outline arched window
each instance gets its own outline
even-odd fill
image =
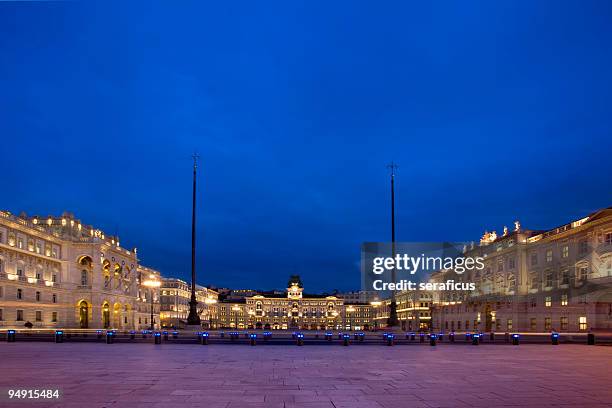
[[[110,326],[110,312],[109,303],[105,302],[102,307],[102,318],[103,328],[109,328]]]
[[[87,270],[82,270],[81,273],[81,285],[84,286],[88,285],[88,274]]]
[[[89,309],[88,305],[86,301],[81,301],[79,304],[79,322],[80,328],[88,328],[88,323]]]
[[[90,268],[93,266],[93,262],[91,258],[88,256],[81,256],[78,260],[78,264],[83,267]]]

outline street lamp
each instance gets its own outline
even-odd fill
[[[382,302],[378,301],[371,301],[370,303],[374,309],[374,331],[377,331],[378,325],[377,314],[377,310],[380,305],[381,307]]]
[[[352,317],[351,312],[352,314],[355,310],[356,309],[352,306],[349,306],[346,310],[346,311],[349,316],[349,331],[352,331],[353,327],[352,321]]]
[[[144,286],[147,286],[150,290],[150,300],[151,298],[150,307],[150,317],[151,321],[150,326],[150,330],[154,330],[154,315],[153,296],[153,292],[154,288],[158,288],[162,285],[160,281],[156,279],[154,275],[150,275],[148,280],[145,280],[143,283]]]
[[[249,318],[249,322],[254,329],[254,325],[255,326],[253,321],[254,319],[255,312],[251,309],[249,309],[248,312]]]
[[[234,305],[232,308],[233,312],[234,310],[235,326],[236,331],[238,328],[238,312],[240,311],[240,307],[238,305]]]
[[[204,302],[207,306],[208,310],[209,324],[209,328],[213,329],[213,314],[211,310],[210,309],[211,305],[213,305],[217,303],[217,300],[213,298],[207,297]]]

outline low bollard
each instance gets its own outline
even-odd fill
[[[466,332],[465,335],[465,341],[468,342],[472,341],[472,334],[470,332]]]
[[[325,335],[325,340],[329,342],[333,341],[332,340],[332,333],[330,332],[326,332]]]
[[[265,342],[267,342],[271,337],[271,332],[267,331],[263,332],[264,343]]]
[[[250,339],[250,344],[251,346],[255,346],[256,344],[257,334],[255,333],[253,333],[249,335]]]
[[[133,331],[130,331],[130,340],[134,340],[135,338],[135,331],[131,330]]]
[[[515,345],[519,345],[520,339],[520,335],[517,333],[513,333],[511,337],[512,337],[512,344]]]
[[[177,339],[178,337],[178,333],[177,331],[173,331],[172,334],[173,339]]]
[[[168,341],[168,332],[166,331],[163,332],[164,341]]]
[[[476,333],[475,332],[472,336],[472,345],[479,345],[480,341],[480,334]]]
[[[55,333],[55,343],[63,343],[64,337],[64,332],[60,330],[56,330]]]
[[[490,341],[493,342],[495,341],[495,334],[494,332],[490,332]]]
[[[235,332],[231,332],[229,333],[230,339],[233,343],[234,342],[236,338],[237,334]]]
[[[209,333],[205,332],[204,332],[200,334],[200,344],[203,345],[208,345]]]
[[[142,334],[142,338],[145,339],[147,338],[147,332],[148,331],[144,330],[140,333]]]
[[[224,338],[225,337],[225,333],[226,332],[222,331],[219,333],[220,338]]]
[[[410,338],[411,341],[415,341],[416,339],[416,333],[412,332],[410,334],[411,337]]]
[[[15,342],[16,338],[16,331],[11,329],[7,331],[7,342]]]
[[[436,346],[437,339],[437,335],[433,333],[432,333],[429,338],[430,342],[430,346]]]
[[[304,334],[300,333],[297,333],[296,338],[296,342],[297,346],[303,346],[304,342]]]
[[[358,341],[359,335],[359,333],[355,332],[354,335],[354,340],[357,341]]]
[[[554,345],[558,345],[559,343],[559,333],[553,332],[551,335],[551,344]]]
[[[405,339],[408,340],[410,339],[410,333],[407,332],[405,335]]]
[[[96,330],[97,338],[98,340],[102,339],[102,330]]]
[[[343,342],[343,346],[349,346],[350,336],[349,334],[344,334],[343,336],[342,334]]]
[[[155,332],[154,335],[154,344],[161,344],[161,333],[159,332]]]
[[[391,333],[389,333],[386,338],[387,346],[392,346],[394,345],[394,341],[395,335]]]
[[[443,335],[444,333],[442,332],[438,334],[438,340],[439,342],[443,342]]]
[[[595,335],[592,333],[588,333],[587,336],[587,345],[595,345]]]
[[[419,332],[420,342],[420,343],[424,343],[425,339],[425,333],[421,332],[420,334]]]
[[[364,341],[365,337],[365,333],[361,332],[359,334],[359,341],[362,342]]]
[[[110,330],[106,332],[106,344],[113,344],[114,342],[115,333],[112,331]]]
[[[449,341],[452,343],[456,342],[455,341],[455,334],[456,333],[453,332],[449,333]]]
[[[343,333],[339,332],[338,335],[338,339],[343,339]]]

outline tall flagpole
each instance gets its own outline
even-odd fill
[[[189,313],[187,321],[187,325],[201,325],[201,321],[197,309],[198,304],[195,291],[196,287],[196,262],[195,258],[196,240],[196,179],[197,161],[199,157],[196,152],[193,156],[193,184],[192,207],[192,242],[191,265],[191,296],[189,304]]]
[[[395,203],[394,186],[395,170],[399,167],[393,162],[387,166],[391,171],[390,178],[391,176],[391,231],[392,253],[393,260],[395,259],[396,253],[395,223]],[[398,326],[399,322],[397,314],[397,305],[395,291],[391,291],[391,300],[389,317],[387,323],[387,325],[391,327]],[[391,278],[392,282],[396,282],[396,268],[393,266]]]

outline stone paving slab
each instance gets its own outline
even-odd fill
[[[189,407],[224,408],[351,408],[538,407],[612,407],[612,347],[576,345],[499,345],[460,347],[449,345],[413,347],[344,347],[337,345],[326,347],[288,346],[260,347],[221,345],[153,344],[49,343],[18,343],[0,343],[0,389],[4,394],[8,388],[59,388],[63,396],[59,401],[8,401],[5,394],[0,397],[0,407],[108,408],[137,407],[160,408]]]

